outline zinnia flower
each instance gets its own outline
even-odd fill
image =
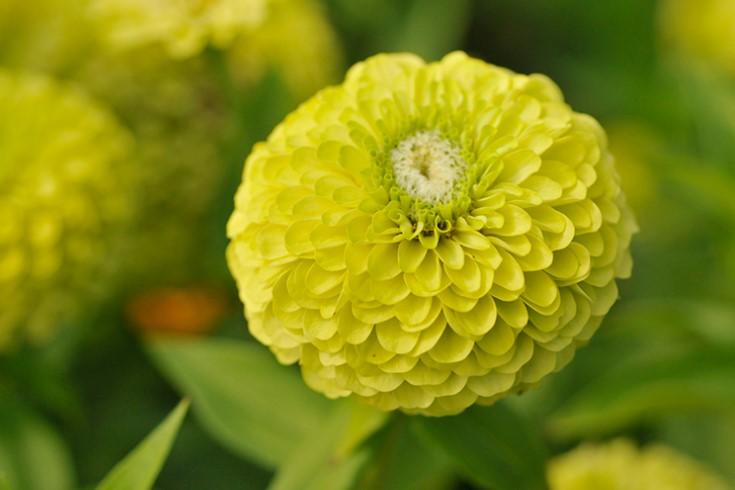
[[[703,60],[730,73],[735,75],[735,7],[735,3],[731,0],[665,0],[661,5],[661,26],[663,39],[667,46],[691,58]]]
[[[548,470],[548,477],[551,490],[715,490],[726,490],[732,488],[701,464],[665,446],[655,445],[640,449],[629,441],[620,439],[603,445],[583,445],[574,450],[551,461]]]
[[[576,348],[590,338],[618,296],[616,278],[630,275],[629,241],[636,225],[624,200],[601,127],[590,117],[572,112],[554,83],[542,75],[522,76],[456,52],[433,64],[409,54],[379,55],[351,68],[343,85],[323,90],[288,117],[250,154],[229,226],[228,262],[239,286],[252,333],[284,363],[299,362],[307,384],[332,398],[354,395],[384,409],[432,415],[454,414],[475,403],[489,404],[510,393],[523,391],[570,361]]]
[[[102,296],[115,270],[118,247],[133,213],[132,202],[133,181],[127,159],[130,137],[109,114],[80,92],[43,78],[0,72],[0,239],[0,350],[18,339],[39,340],[49,335],[54,327],[74,319]]]

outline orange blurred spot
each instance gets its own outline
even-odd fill
[[[148,291],[134,298],[127,306],[127,314],[130,320],[137,329],[147,333],[164,333],[190,335],[203,335],[212,331],[227,312],[228,308],[228,303],[223,293],[217,290],[201,287],[190,288],[165,288]]]

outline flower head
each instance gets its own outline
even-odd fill
[[[616,278],[629,276],[631,264],[628,246],[636,226],[624,199],[602,129],[592,118],[572,112],[551,80],[537,74],[525,77],[455,52],[430,65],[412,55],[379,55],[351,68],[343,85],[323,90],[284,120],[264,143],[258,144],[246,162],[245,175],[229,225],[228,262],[238,284],[252,333],[285,363],[299,362],[307,384],[330,397],[356,396],[383,408],[434,415],[457,413],[474,403],[489,404],[510,393],[521,391],[570,362],[576,348],[588,340],[618,296]]]
[[[731,74],[735,74],[735,7],[735,3],[730,0],[665,0],[661,5],[661,24],[663,39],[668,46],[690,57],[703,60],[721,68]]]
[[[91,9],[92,14],[104,22],[104,32],[111,45],[124,49],[151,44],[162,44],[173,57],[186,58],[198,54],[209,44],[222,48],[228,47],[240,34],[261,24],[265,18],[268,6],[268,0],[92,0]]]
[[[700,464],[665,446],[650,446],[639,450],[632,442],[625,440],[616,440],[603,445],[583,445],[574,450],[551,461],[548,470],[550,490],[656,490],[660,489],[675,490],[726,490],[730,487]]]
[[[133,213],[132,202],[133,181],[126,160],[131,139],[110,115],[81,93],[58,85],[48,79],[0,72],[0,225],[0,349],[19,338],[37,340],[48,335],[52,328],[73,318],[100,296],[100,289],[114,271],[117,247]]]

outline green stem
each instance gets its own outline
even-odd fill
[[[384,435],[381,442],[375,449],[378,457],[372,467],[372,471],[367,474],[364,479],[360,488],[366,490],[380,490],[385,479],[384,476],[387,473],[389,466],[395,462],[395,455],[399,441],[407,428],[407,416],[399,413],[391,414],[392,419],[388,423],[388,429]]]

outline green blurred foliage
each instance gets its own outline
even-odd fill
[[[153,487],[155,481],[166,459],[188,409],[189,402],[185,400],[178,405],[165,420],[119,463],[115,466],[96,488],[100,490],[147,490]]]
[[[73,473],[70,455],[62,440],[52,427],[26,407],[16,402],[6,393],[2,393],[3,397],[0,405],[0,482],[10,488],[20,488],[32,490],[69,490],[74,488],[75,475]]]
[[[268,352],[253,343],[216,339],[191,341],[163,341],[151,343],[149,350],[161,369],[181,391],[192,397],[195,411],[205,425],[221,442],[246,458],[255,460],[268,467],[274,467],[290,457],[295,448],[293,443],[311,435],[337,407],[307,388],[296,373],[279,365]],[[273,399],[278,399],[282,403],[272,404]],[[240,373],[234,378],[232,373]]]
[[[641,442],[662,441],[698,458],[735,483],[735,149],[735,77],[667,51],[657,41],[657,2],[650,0],[591,2],[584,0],[326,0],[326,11],[341,39],[348,64],[380,51],[412,51],[432,60],[455,48],[521,72],[544,72],[558,82],[574,109],[592,114],[606,125],[629,129],[610,133],[612,147],[628,144],[622,164],[624,187],[635,188],[641,232],[634,241],[635,272],[621,288],[622,299],[591,342],[567,368],[531,392],[490,408],[474,408],[459,416],[437,420],[376,413],[350,402],[331,402],[305,388],[296,370],[279,366],[267,351],[247,336],[240,314],[221,320],[211,338],[170,339],[139,335],[123,313],[127,296],[137,294],[136,283],[95,317],[62,332],[45,347],[26,347],[0,358],[0,489],[62,489],[98,483],[183,395],[191,398],[194,417],[187,418],[155,485],[162,489],[206,488],[347,489],[543,488],[545,458],[589,439],[625,435]],[[220,53],[207,51],[194,70],[202,104],[210,110],[227,107],[232,111],[217,115],[217,155],[223,162],[204,206],[172,225],[174,240],[189,238],[181,247],[200,253],[185,274],[155,274],[151,282],[172,285],[215,281],[224,284],[231,303],[238,301],[224,265],[225,226],[240,177],[243,155],[299,102],[273,70],[251,88],[234,85]],[[18,41],[0,47],[0,65],[16,67],[31,55],[31,67],[74,78],[67,58],[43,65],[50,46],[26,41],[31,54],[22,55],[23,44]],[[157,95],[155,68],[145,77],[131,77],[133,104],[145,94]],[[140,456],[154,476],[179,422],[174,421],[156,457]],[[157,121],[176,128],[191,126],[185,117]],[[99,83],[90,89],[102,98],[116,88]],[[172,72],[193,73],[185,65],[176,65]],[[78,39],[69,39],[59,47],[72,46],[78,48]],[[142,271],[161,265],[142,262]],[[110,67],[126,73],[125,62]]]
[[[538,428],[501,402],[492,407],[472,407],[458,416],[421,419],[414,421],[418,431],[423,435],[430,444],[434,445],[448,457],[460,473],[484,488],[514,488],[520,490],[537,490],[545,487],[545,467],[547,452]]]

